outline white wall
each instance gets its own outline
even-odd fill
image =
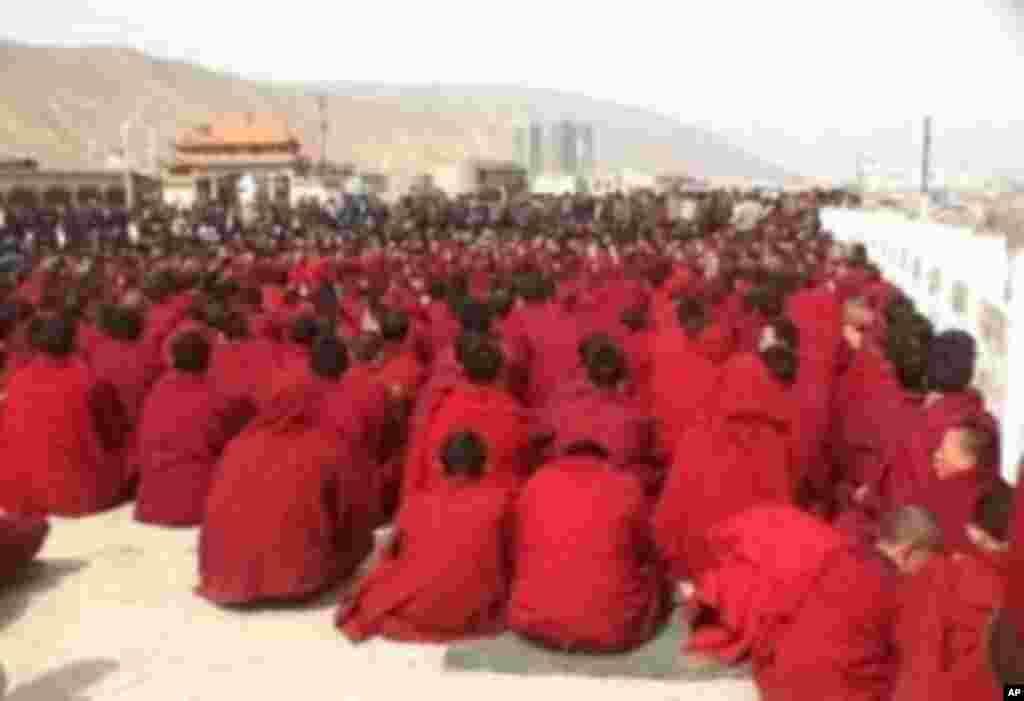
[[[970,332],[978,341],[979,357],[976,384],[983,392],[991,410],[1002,422],[1002,469],[1008,480],[1016,481],[1017,463],[1024,446],[1024,367],[1011,365],[1010,358],[1024,356],[1024,294],[1008,297],[1008,286],[1024,292],[1024,266],[1014,264],[1004,237],[980,237],[968,228],[915,221],[895,212],[828,209],[822,212],[822,225],[840,241],[864,243],[872,260],[878,264],[884,275],[912,298],[920,311],[931,319],[938,331],[957,328]],[[959,310],[954,303],[955,291],[959,287],[965,302]]]

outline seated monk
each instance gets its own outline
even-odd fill
[[[44,517],[34,516],[24,516],[0,511],[0,587],[6,585],[12,578],[38,555],[49,532],[49,523]]]
[[[314,316],[304,314],[295,319],[291,325],[288,341],[276,345],[277,364],[270,382],[264,385],[261,399],[264,403],[290,385],[308,382],[310,378],[309,372],[310,350],[313,343],[321,334],[323,327]]]
[[[408,316],[403,311],[385,310],[380,319],[380,333],[383,344],[376,378],[396,397],[404,399],[414,399],[425,379],[425,371],[414,349],[407,342],[410,324]]]
[[[320,425],[320,397],[309,385],[298,385],[285,390],[227,446],[217,466],[209,492],[199,538],[199,595],[217,604],[240,604],[270,600],[303,600],[322,591],[340,579],[350,576],[373,548],[373,509],[369,486],[351,466],[353,460],[348,443]]]
[[[218,393],[231,400],[247,401],[256,405],[260,397],[268,394],[269,379],[277,364],[276,344],[267,337],[251,333],[249,321],[244,314],[234,312],[226,315],[220,329],[224,338],[213,346],[209,371],[210,377]]]
[[[124,478],[118,443],[113,418],[121,413],[114,389],[108,384],[97,381],[92,372],[75,355],[76,326],[65,318],[41,316],[34,321],[30,336],[38,355],[27,365],[14,372],[8,382],[2,420],[6,456],[0,469],[0,508],[21,514],[55,514],[65,516],[79,516],[99,512],[115,505],[124,491]]]
[[[1004,560],[1013,498],[1012,488],[999,481],[978,504],[973,522],[968,528],[974,546],[949,554],[935,556],[906,583],[895,625],[895,637],[900,663],[892,701],[923,701],[927,699],[998,699],[1001,689],[988,663],[986,638],[989,621],[1002,600]]]
[[[709,321],[705,307],[696,299],[683,298],[678,305],[678,327],[661,330],[653,340],[651,367],[651,410],[658,423],[658,433],[663,452],[671,453],[678,444],[682,434],[698,420],[714,393],[721,374],[721,364],[727,354],[727,341],[721,327]]]
[[[432,406],[426,408],[410,427],[411,441],[403,472],[400,504],[404,503],[411,494],[430,489],[443,482],[443,469],[437,459],[438,449],[444,439],[455,430],[471,430],[479,434],[489,448],[485,481],[512,486],[525,479],[531,466],[533,420],[515,398],[497,385],[503,363],[501,352],[495,343],[486,339],[478,339],[473,342],[460,343],[463,351],[461,360],[467,381],[456,383],[436,392]]]
[[[324,427],[334,431],[340,440],[348,441],[355,461],[351,467],[360,473],[365,480],[373,485],[377,516],[376,524],[383,524],[389,519],[396,502],[400,483],[400,471],[396,470],[389,461],[389,450],[383,443],[401,439],[403,411],[392,399],[387,391],[365,374],[350,372],[348,365],[348,350],[335,336],[322,336],[314,342],[311,353],[310,366],[314,387],[322,393],[321,421]]]
[[[145,397],[161,372],[161,366],[154,362],[141,340],[145,320],[139,311],[128,307],[109,306],[101,309],[100,326],[103,332],[94,345],[89,358],[90,365],[100,380],[110,383],[116,390],[121,405],[124,410],[125,427],[129,433],[122,438],[125,452],[124,461],[127,482],[132,483],[137,479],[137,430]]]
[[[505,487],[483,484],[487,447],[476,433],[463,432],[450,435],[442,446],[440,458],[445,470],[445,483],[434,491],[413,496],[400,510],[395,530],[380,559],[350,594],[343,597],[336,621],[339,628],[355,643],[379,635],[395,640],[440,643],[468,637],[494,635],[503,629],[510,574],[513,490]]]
[[[626,361],[620,348],[608,339],[591,348],[585,358],[588,390],[561,396],[557,394],[539,414],[553,438],[548,450],[551,456],[563,454],[568,445],[585,439],[599,441],[609,452],[609,461],[615,466],[633,474],[639,479],[649,497],[654,498],[660,490],[663,474],[662,463],[656,455],[654,421],[642,411],[638,402],[620,391],[627,378]]]
[[[593,441],[570,445],[564,455],[544,465],[525,485],[517,505],[516,562],[508,619],[509,627],[524,637],[563,651],[612,652],[629,650],[651,639],[669,612],[671,597],[649,532],[649,504],[637,479],[611,466],[606,448]]]
[[[695,627],[687,646],[694,654],[689,663],[703,665],[708,657],[731,663],[749,656],[762,700],[799,701],[825,698],[876,701],[889,700],[896,662],[891,643],[891,629],[899,594],[897,572],[913,573],[921,568],[939,547],[939,531],[927,512],[912,506],[896,511],[886,519],[876,555],[865,557],[834,528],[791,507],[761,507],[744,512],[712,529],[709,539],[717,563],[697,579],[687,615]]]
[[[200,332],[187,332],[177,337],[171,347],[172,367],[157,383],[144,403],[138,434],[138,455],[140,475],[134,518],[141,522],[169,526],[193,526],[200,524],[213,471],[224,445],[240,430],[252,413],[252,407],[227,400],[218,393],[207,373],[211,349],[210,344]]]
[[[653,528],[660,552],[669,564],[673,576],[679,579],[694,578],[711,563],[706,541],[707,530],[727,517],[763,503],[795,504],[799,482],[797,455],[798,430],[795,404],[786,391],[795,376],[796,360],[793,351],[783,345],[775,345],[756,354],[739,354],[726,363],[715,399],[715,405],[706,419],[683,434],[654,514]]]

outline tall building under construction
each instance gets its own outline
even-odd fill
[[[592,172],[596,163],[594,131],[593,125],[569,120],[563,120],[550,124],[535,122],[516,130],[516,149],[518,162],[527,169],[531,176],[544,175],[560,175],[577,176],[586,175]]]

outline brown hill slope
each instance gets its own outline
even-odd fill
[[[287,118],[315,158],[320,154],[316,92],[328,92],[331,126],[327,152],[332,160],[353,162],[363,167],[405,173],[423,172],[436,165],[466,157],[511,158],[514,154],[514,127],[533,117],[573,116],[597,123],[599,160],[608,167],[666,171],[695,170],[712,175],[738,174],[761,178],[781,177],[782,171],[702,131],[649,112],[562,93],[498,87],[401,87],[342,83],[327,85],[288,85],[254,82],[189,64],[155,59],[133,49],[99,48],[47,48],[0,42],[0,74],[3,78],[0,96],[0,153],[33,155],[49,167],[100,166],[124,143],[128,161],[142,168],[170,155],[170,143],[178,128],[226,112],[275,112]]]

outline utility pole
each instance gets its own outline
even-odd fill
[[[320,170],[321,174],[326,173],[327,161],[327,141],[329,129],[328,112],[328,97],[322,94],[317,97],[318,106],[320,115],[321,143],[321,149]]]
[[[930,169],[932,138],[932,117],[928,116],[924,118],[924,127],[921,182],[921,194],[927,196],[929,192],[930,176]]]

